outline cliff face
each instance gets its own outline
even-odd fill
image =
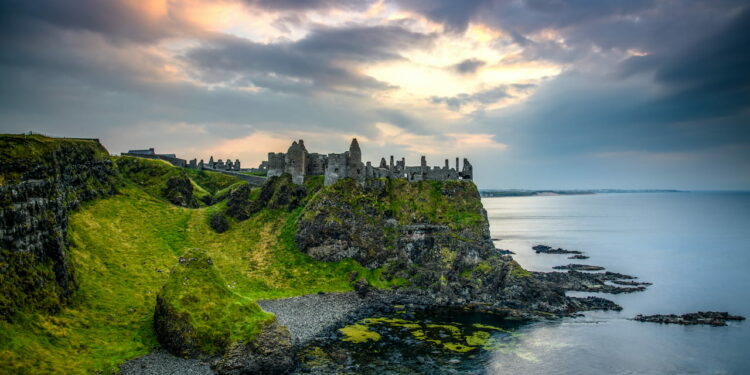
[[[335,261],[346,258],[352,258],[369,268],[383,267],[383,277],[406,279],[406,289],[426,296],[436,304],[463,305],[474,303],[489,304],[499,308],[514,308],[555,312],[560,312],[570,309],[569,302],[560,290],[554,290],[541,283],[509,257],[501,255],[494,247],[490,237],[488,221],[475,185],[468,181],[427,181],[412,183],[398,179],[368,180],[363,187],[350,180],[344,180],[320,192],[310,200],[300,218],[296,240],[300,250],[318,260]]]
[[[1,136],[0,144],[0,317],[9,318],[20,309],[39,309],[53,311],[68,299],[75,288],[74,274],[67,256],[67,213],[87,200],[115,193],[116,171],[108,157],[107,151],[96,141],[67,139],[63,140],[36,136]]]

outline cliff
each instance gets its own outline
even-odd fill
[[[456,305],[481,304],[499,309],[504,308],[561,313],[575,309],[575,303],[565,297],[564,293],[539,282],[508,256],[501,255],[495,248],[490,238],[489,225],[477,188],[471,181],[454,180],[410,182],[400,179],[371,179],[361,186],[349,178],[320,191],[306,206],[299,221],[296,240],[300,250],[318,260],[333,261],[350,258],[371,269],[380,268],[385,279],[398,279],[406,281],[399,293],[421,295],[435,305]]]
[[[117,173],[105,150],[96,140],[52,139],[40,136],[5,136],[0,137],[0,318],[9,318],[20,309],[38,309],[55,312],[69,299],[76,286],[75,275],[67,254],[68,241],[67,236],[68,213],[84,202],[114,193]]]

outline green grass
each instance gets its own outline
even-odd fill
[[[199,352],[211,355],[220,354],[233,342],[240,340],[249,343],[264,325],[274,320],[274,315],[263,311],[257,303],[230,290],[226,280],[217,270],[208,254],[202,249],[194,248],[187,251],[183,256],[183,261],[173,268],[167,281],[159,295],[168,313],[162,319],[162,323],[174,334],[182,335],[184,342],[191,342]],[[184,326],[190,326],[191,330],[185,330]]]
[[[17,184],[22,174],[30,169],[29,167],[37,164],[54,165],[58,163],[55,153],[63,149],[92,157],[97,160],[108,157],[107,151],[99,143],[89,140],[51,138],[39,135],[19,135],[1,134],[0,139],[0,160],[3,164],[0,168],[0,185]]]
[[[220,173],[183,168],[178,168],[163,160],[149,159],[126,156],[113,157],[123,178],[137,185],[152,196],[159,198],[164,198],[164,190],[167,182],[171,177],[189,178],[193,187],[193,207],[200,207],[224,199],[232,188],[245,182],[236,177]]]
[[[229,231],[219,234],[209,228],[208,215],[223,209],[223,204],[197,209],[180,208],[150,194],[138,186],[129,183],[120,188],[120,194],[88,203],[72,214],[69,221],[70,257],[74,265],[80,287],[71,305],[54,315],[38,313],[18,316],[14,323],[0,322],[0,373],[27,374],[64,373],[68,374],[111,373],[124,361],[147,353],[158,346],[153,329],[153,314],[156,295],[167,280],[170,270],[187,249],[200,248],[207,252],[230,291],[246,300],[286,297],[323,291],[328,292],[352,290],[350,275],[353,271],[380,287],[398,284],[404,280],[380,281],[380,270],[368,270],[351,260],[332,263],[319,262],[299,252],[294,241],[294,233],[301,208],[292,212],[265,210],[242,222],[232,221]]]

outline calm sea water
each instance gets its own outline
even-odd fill
[[[627,320],[637,314],[682,313],[704,310],[725,311],[750,317],[750,193],[643,193],[563,196],[486,198],[482,200],[488,212],[493,237],[498,238],[495,246],[516,252],[515,259],[528,270],[551,271],[552,266],[574,262],[604,266],[609,270],[628,274],[653,283],[645,292],[614,296],[603,295],[624,307],[622,312],[586,312],[585,317],[534,323],[520,327],[517,346],[512,350],[494,352],[484,366],[489,374],[750,374],[750,320],[731,324],[727,327],[660,325]],[[531,248],[535,243],[584,251],[591,259],[573,261],[562,255],[535,254]]]

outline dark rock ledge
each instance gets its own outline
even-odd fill
[[[538,254],[542,253],[545,254],[582,254],[582,251],[572,250],[568,250],[560,248],[555,249],[549,246],[545,245],[536,245],[531,248]]]
[[[595,273],[580,272],[572,270],[567,272],[534,272],[534,277],[539,280],[546,282],[568,291],[595,292],[614,294],[638,292],[645,290],[647,285],[651,283],[631,281],[636,277],[613,272]],[[622,287],[608,284],[607,281],[621,285],[628,285],[634,287]]]
[[[692,325],[726,326],[728,321],[732,320],[737,321],[745,320],[746,317],[731,315],[727,312],[714,312],[710,311],[704,312],[699,311],[695,313],[689,313],[681,315],[670,314],[666,315],[659,314],[655,315],[638,315],[632,320],[644,322],[651,322],[669,324]]]
[[[567,264],[569,265],[555,266],[554,265],[553,269],[564,270],[587,271],[600,271],[605,269],[604,267],[598,266],[589,265],[581,264]]]

